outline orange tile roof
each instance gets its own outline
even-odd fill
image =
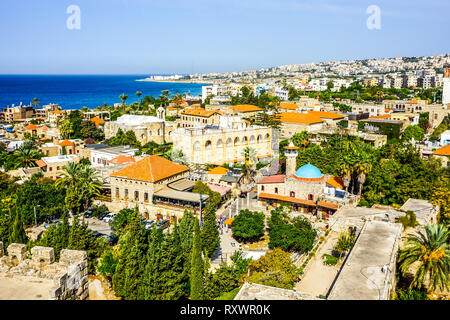
[[[33,124],[30,124],[26,126],[23,128],[26,130],[37,130],[38,128],[37,126]]]
[[[58,144],[61,146],[74,146],[74,143],[68,140],[65,140],[61,142]]]
[[[280,113],[280,121],[283,123],[287,123],[306,124],[312,124],[324,122],[324,120],[314,115],[301,113],[293,112],[284,112]]]
[[[437,155],[450,156],[450,145],[447,145],[443,147],[434,151],[433,154]]]
[[[383,115],[375,116],[368,118],[371,119],[380,119],[389,118],[392,116],[389,114],[385,114]]]
[[[260,111],[264,110],[259,107],[252,105],[236,105],[229,108],[230,109],[239,112],[250,112]]]
[[[279,200],[281,201],[294,203],[306,205],[315,206],[316,204],[314,201],[310,200],[299,199],[291,197],[274,194],[264,193],[260,193],[259,196],[259,198],[271,199],[275,200]]]
[[[285,103],[283,102],[279,104],[278,107],[282,109],[291,110],[297,110],[299,108],[296,104],[292,103]]]
[[[152,182],[156,182],[158,181],[189,170],[188,166],[181,165],[161,157],[153,155],[145,158],[111,174],[112,177],[119,177],[129,179]]]
[[[130,164],[135,162],[135,159],[132,157],[123,155],[119,155],[108,162],[115,164]]]
[[[46,125],[44,125],[40,127],[40,129],[45,131],[49,129]]]
[[[343,179],[338,177],[332,176],[328,181],[327,179],[326,183],[331,185],[332,186],[336,188],[344,189],[344,186]]]
[[[336,210],[339,209],[339,206],[335,204],[327,202],[318,202],[317,205],[323,207],[330,209]]]
[[[45,161],[41,160],[37,160],[36,163],[39,167],[43,167],[47,166],[47,163]]]
[[[320,118],[335,119],[340,119],[345,117],[341,114],[333,113],[334,112],[318,111],[308,111],[308,114],[314,115],[320,117]]]
[[[172,101],[172,103],[181,104],[185,104],[186,102],[186,100],[184,99],[176,99]]]
[[[214,169],[209,170],[208,174],[222,175],[226,175],[228,172],[230,170],[223,167],[217,166],[219,167],[212,168]]]
[[[393,110],[389,109],[385,109],[385,112],[391,112]]]
[[[54,111],[50,111],[50,113],[55,114],[62,114],[66,113],[66,111],[60,110],[56,110]]]
[[[96,116],[91,119],[89,120],[93,122],[94,122],[96,126],[100,126],[101,124],[105,123],[105,120],[102,119]]]
[[[206,110],[202,108],[190,108],[182,111],[182,114],[185,115],[189,115],[205,117],[209,117],[215,114],[222,114],[220,111],[216,110]]]

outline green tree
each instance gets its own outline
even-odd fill
[[[194,227],[194,232],[193,247],[191,259],[191,265],[190,288],[190,296],[191,300],[199,300],[203,299],[204,287],[204,277],[205,275],[204,262],[202,254],[202,246],[200,229],[197,218]]]
[[[407,142],[411,141],[412,137],[415,141],[421,141],[424,139],[425,133],[423,129],[420,126],[416,125],[410,125],[403,131],[401,140],[405,142]]]
[[[20,215],[17,211],[16,213],[13,224],[12,223],[9,239],[9,243],[19,243],[26,244],[28,240],[24,229],[22,220]]]
[[[260,237],[264,235],[264,223],[265,217],[262,212],[253,212],[247,209],[241,210],[239,214],[235,217],[232,223],[232,228],[233,236],[239,241],[256,241],[260,239]]]
[[[244,275],[243,280],[252,283],[257,283],[265,285],[288,289],[292,289],[299,277],[299,273],[290,256],[290,254],[278,248],[268,252],[256,261],[252,261],[248,266],[250,275]]]
[[[420,231],[413,235],[407,236],[407,247],[401,250],[399,256],[398,261],[400,265],[400,270],[404,276],[410,272],[411,265],[417,263],[418,267],[416,269],[413,280],[411,283],[411,287],[420,289],[426,286],[433,290],[439,289],[444,290],[449,288],[450,261],[449,232],[448,228],[443,225],[434,224],[436,225],[425,225],[424,232]]]

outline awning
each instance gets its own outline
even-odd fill
[[[231,190],[230,188],[213,184],[208,183],[207,185],[212,191],[217,192],[221,194],[221,196],[223,196],[230,192]]]
[[[47,166],[47,163],[45,161],[41,160],[37,160],[36,163],[40,168]]]
[[[226,224],[231,226],[233,221],[234,221],[234,218],[231,218],[227,219],[223,222]]]
[[[326,202],[318,202],[318,206],[334,210],[336,210],[340,207],[337,205],[332,203]]]

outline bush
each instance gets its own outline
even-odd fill
[[[333,266],[337,264],[339,259],[339,258],[332,255],[326,254],[322,255],[322,257],[324,259],[323,263],[324,265]]]

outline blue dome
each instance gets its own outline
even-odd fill
[[[309,164],[306,164],[298,169],[295,173],[294,175],[299,178],[315,179],[324,177],[323,176],[323,175],[319,169],[313,165]]]

